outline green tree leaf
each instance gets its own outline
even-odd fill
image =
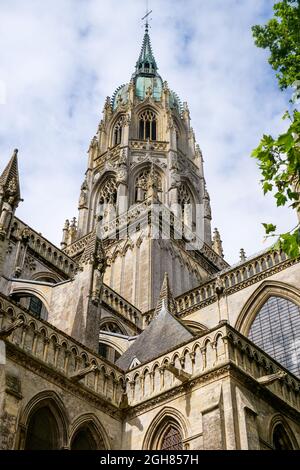
[[[286,111],[282,119],[290,119],[290,126],[286,131],[277,137],[264,134],[259,144],[252,152],[251,156],[256,159],[262,176],[261,182],[264,195],[276,188],[274,196],[277,206],[283,206],[288,205],[299,212],[299,221],[300,215],[300,113],[296,108],[297,99],[291,99],[295,106],[292,112]],[[300,0],[282,0],[274,3],[274,17],[269,20],[267,24],[263,26],[259,25],[253,26],[252,30],[256,46],[270,50],[269,63],[276,72],[280,89],[292,87],[296,88],[296,97],[300,96]],[[283,250],[289,257],[297,257],[300,253],[300,232],[298,223],[296,228],[286,233],[280,234],[273,248]],[[271,224],[263,224],[267,236],[273,236],[277,226]]]
[[[266,234],[268,235],[269,234],[276,231],[276,226],[272,224],[263,223],[262,225],[264,226]]]

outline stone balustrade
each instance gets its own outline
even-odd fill
[[[240,370],[252,379],[254,386],[261,387],[256,379],[282,371],[286,372],[286,376],[264,386],[269,389],[272,393],[300,411],[300,380],[287,371],[251,342],[225,323],[188,343],[177,348],[146,364],[138,366],[126,373],[126,388],[129,405],[134,406],[164,393],[175,393],[177,388],[182,385],[182,381],[169,370],[167,366],[174,366],[186,379],[188,383],[194,384],[198,381],[205,381],[210,374],[217,374],[222,369],[225,374],[231,369],[236,371]]]
[[[114,219],[109,222],[105,223],[101,225],[98,232],[98,236],[103,240],[108,238],[115,239],[118,233],[120,236],[120,232],[123,228],[126,230],[129,223],[136,221],[137,218],[141,216],[145,216],[149,210],[149,205],[147,200],[132,207],[128,211]],[[125,234],[125,238],[127,238],[127,231]]]
[[[104,285],[103,290],[102,302],[110,307],[116,312],[127,319],[132,323],[140,330],[143,326],[143,317],[141,311],[135,307],[114,291],[106,285]]]
[[[95,165],[96,166],[97,166],[106,162],[114,162],[118,159],[120,155],[121,145],[119,144],[109,149],[103,153],[99,155],[94,159]]]
[[[257,281],[273,274],[276,270],[280,269],[280,265],[285,266],[286,263],[295,263],[299,260],[288,260],[286,255],[282,252],[269,250],[248,260],[247,262],[228,268],[220,273],[220,279],[224,286],[226,295],[229,295]],[[217,299],[215,292],[216,284],[216,279],[212,279],[176,299],[177,309],[179,315],[183,316],[193,311],[216,301]]]
[[[91,232],[73,243],[66,247],[63,251],[65,253],[70,257],[73,258],[81,254],[84,250],[91,236]]]
[[[175,367],[183,375],[187,385],[203,381],[211,374],[221,372],[226,374],[230,369],[237,373],[245,373],[255,386],[265,388],[294,408],[300,411],[300,381],[247,339],[227,324],[223,323],[209,332],[197,337],[188,343],[184,344],[146,364],[138,366],[124,374],[118,367],[101,358],[78,342],[44,321],[37,319],[27,311],[12,302],[0,293],[0,331],[6,328],[19,318],[25,322],[6,338],[7,350],[14,346],[14,355],[23,355],[25,367],[31,367],[34,363],[40,370],[45,369],[48,375],[52,373],[55,380],[74,383],[74,375],[91,366],[96,367],[77,381],[77,387],[86,392],[90,392],[116,407],[121,403],[125,384],[129,406],[135,406],[164,393],[176,393],[183,381],[178,378],[169,370],[169,366]],[[285,376],[266,385],[260,385],[257,379],[279,372],[285,372]]]
[[[129,145],[132,150],[149,150],[149,146],[152,151],[166,151],[168,147],[168,142],[162,141],[152,141],[149,143],[148,141],[136,140],[130,140]]]
[[[85,391],[89,391],[104,399],[112,405],[117,406],[121,399],[123,388],[123,372],[115,366],[101,358],[73,339],[69,336],[63,333],[45,321],[37,319],[27,311],[17,306],[12,302],[7,299],[4,295],[0,294],[0,331],[12,324],[15,320],[20,319],[24,321],[23,325],[15,330],[6,340],[8,350],[10,345],[17,346],[17,351],[24,354],[26,367],[31,363],[36,364],[40,368],[45,367],[49,373],[53,372],[59,380],[72,382],[72,376],[82,370],[90,366],[95,366],[95,370],[90,372],[77,382],[77,386],[81,386]]]
[[[60,271],[68,278],[73,276],[75,272],[76,268],[76,264],[73,259],[69,257],[66,253],[62,251],[46,239],[40,234],[30,228],[19,219],[15,216],[12,226],[12,232],[11,237],[17,237],[26,227],[29,233],[28,246],[32,252],[36,254],[37,256],[50,263],[56,268]]]

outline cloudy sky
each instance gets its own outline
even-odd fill
[[[140,50],[143,34],[143,28],[140,20],[145,10],[145,0],[1,0],[0,5],[0,103],[0,168],[4,167],[14,148],[19,148],[19,161],[23,202],[18,208],[17,215],[53,242],[60,243],[63,220],[76,216],[79,191],[87,164],[87,149],[100,121],[105,97],[112,94],[117,86],[129,80]],[[267,52],[255,47],[251,34],[251,25],[263,23],[272,16],[272,0],[150,0],[150,6],[153,10],[151,26],[152,45],[161,75],[178,94],[182,100],[189,103],[193,126],[205,160],[205,172],[213,209],[213,227],[218,227],[222,236],[226,258],[230,262],[237,262],[241,246],[250,255],[264,248],[262,222],[274,222],[282,230],[289,230],[297,219],[289,209],[276,209],[272,197],[263,197],[259,184],[259,172],[250,154],[264,132],[275,134],[284,128],[281,117],[288,105],[289,96],[279,91],[274,73],[267,62]]]

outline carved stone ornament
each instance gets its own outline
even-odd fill
[[[81,187],[81,189],[79,201],[79,209],[81,209],[87,206],[88,198],[88,187],[86,179],[85,179]]]
[[[30,231],[28,227],[26,226],[23,230],[21,234],[21,238],[24,243],[27,243],[29,240],[30,235]]]
[[[118,168],[116,178],[117,183],[120,184],[125,184],[127,183],[127,179],[128,173],[126,166],[121,166],[123,167]]]

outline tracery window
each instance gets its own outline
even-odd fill
[[[155,113],[151,110],[148,109],[141,113],[139,117],[139,139],[143,140],[147,140],[148,139],[154,142],[157,138],[157,122]]]
[[[284,298],[272,296],[267,301],[260,310],[252,324],[248,335],[250,339],[272,357],[297,376],[300,376],[300,308],[293,302]]]
[[[105,331],[114,333],[123,334],[121,330],[117,324],[113,322],[105,322],[101,327],[101,331]]]
[[[117,185],[115,177],[111,177],[106,180],[103,184],[100,190],[99,197],[99,201],[98,214],[99,220],[101,220],[105,223],[110,221],[116,218],[117,214],[116,215],[117,192]]]
[[[147,186],[150,172],[150,168],[146,168],[140,172],[137,177],[135,183],[135,202],[142,202],[145,200],[147,191]],[[158,193],[162,193],[162,179],[159,173],[155,172],[158,188]]]
[[[117,188],[116,179],[114,178],[108,178],[102,186],[100,192],[99,204],[111,204],[115,205],[117,200]]]
[[[183,450],[183,447],[182,436],[178,428],[171,424],[166,429],[163,434],[161,441],[160,450]]]
[[[182,206],[180,207],[184,207],[185,204],[191,204],[192,200],[191,197],[191,195],[185,184],[181,184],[178,189],[178,203]]]
[[[191,193],[185,184],[182,183],[178,188],[177,197],[177,201],[180,207],[181,211],[182,222],[186,225],[190,227],[192,227],[192,226],[194,222],[194,214],[193,199]]]
[[[117,145],[121,143],[122,137],[123,128],[124,124],[124,116],[120,116],[120,117],[117,121],[114,126],[113,135],[113,145]]]

